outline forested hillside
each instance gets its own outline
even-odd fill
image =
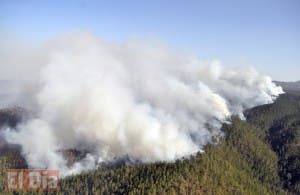
[[[268,144],[264,142],[263,136],[260,130],[247,123],[234,117],[232,125],[224,125],[225,137],[220,139],[220,144],[216,145],[208,145],[205,149],[205,153],[200,153],[188,159],[180,159],[173,163],[161,162],[150,164],[143,164],[128,166],[124,164],[101,166],[99,170],[88,173],[66,178],[61,181],[61,187],[60,194],[69,193],[73,193],[80,194],[84,193],[117,194],[142,194],[146,193],[159,194],[265,194],[282,194],[286,193],[281,189],[280,179],[278,175],[277,157]],[[18,153],[15,153],[1,157],[1,168],[26,166]]]
[[[129,193],[138,194],[150,193],[167,194],[265,194],[284,193],[280,188],[280,181],[277,172],[277,157],[270,147],[261,140],[257,130],[250,125],[238,119],[234,118],[233,125],[224,126],[224,129],[227,134],[226,138],[220,140],[220,145],[208,145],[203,154],[198,154],[188,159],[180,159],[173,163],[169,163],[163,162],[151,164],[143,164],[129,167],[124,165],[114,168],[110,168],[74,177],[66,178],[62,183],[62,189],[69,192],[82,193],[88,191],[93,193],[98,192],[106,194],[116,193],[117,194]]]
[[[279,99],[273,104],[269,105],[265,105],[257,107],[246,112],[248,122],[254,125],[259,128],[264,132],[266,141],[270,144],[272,148],[277,154],[279,158],[279,163],[278,161],[279,169],[279,173],[282,181],[285,188],[293,192],[300,194],[300,97],[299,95],[287,93],[288,94],[281,95]]]
[[[61,188],[58,194],[223,194],[300,194],[300,95],[288,93],[280,96],[274,104],[264,105],[245,111],[246,121],[233,117],[231,124],[224,124],[222,128],[226,135],[219,139],[219,144],[206,145],[204,153],[199,153],[189,158],[179,159],[174,162],[160,162],[149,164],[131,164],[121,161],[115,163],[99,165],[99,169],[91,172],[65,178],[61,182]],[[0,190],[4,193],[3,182],[3,169],[8,168],[26,168],[26,162],[21,156],[17,147],[8,152],[2,152],[0,156],[1,169]]]

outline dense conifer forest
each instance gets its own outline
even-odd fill
[[[232,124],[224,124],[222,128],[225,133],[224,137],[219,138],[218,144],[210,144],[205,147],[205,152],[196,154],[188,158],[179,159],[174,162],[158,162],[149,164],[133,163],[129,164],[124,161],[119,161],[115,163],[100,165],[98,170],[74,176],[70,176],[61,180],[59,194],[223,194],[300,194],[300,95],[294,92],[281,95],[273,104],[261,106],[245,111],[246,121],[232,116]],[[0,193],[10,194],[4,190],[3,172],[7,168],[26,168],[26,162],[21,156],[18,147],[13,147],[1,152],[0,159]],[[18,194],[27,194],[22,192]]]

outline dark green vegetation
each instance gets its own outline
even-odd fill
[[[278,163],[279,169],[278,171],[282,181],[284,187],[290,191],[295,193],[300,194],[300,95],[292,94],[283,94],[273,105],[265,105],[257,107],[246,112],[248,122],[252,124],[261,129],[265,136],[265,140],[271,145],[272,149],[276,152],[279,159]]]
[[[285,193],[280,187],[280,179],[277,173],[278,168],[277,163],[278,159],[275,153],[271,150],[269,145],[264,142],[259,130],[239,119],[233,117],[233,124],[223,126],[227,136],[221,139],[219,145],[207,145],[205,153],[196,155],[188,159],[180,159],[173,163],[162,162],[151,164],[143,164],[132,166],[127,166],[123,164],[115,166],[107,166],[96,171],[71,177],[65,178],[61,183],[61,193],[69,192],[79,194],[89,193],[118,194],[142,194],[146,193],[161,194],[222,194],[264,194]],[[2,157],[1,167],[11,166],[8,161],[14,162],[18,166],[18,154],[14,157]]]
[[[159,162],[151,164],[138,164],[129,166],[121,162],[109,165],[100,166],[98,170],[83,174],[66,178],[61,181],[61,190],[57,193],[62,194],[223,194],[300,194],[300,96],[295,93],[283,94],[274,104],[260,106],[250,110],[246,111],[247,121],[243,121],[235,117],[232,118],[232,124],[223,126],[225,136],[219,140],[219,144],[215,145],[207,145],[205,149],[205,153],[199,153],[192,157],[187,159],[180,159],[171,163],[163,162]],[[2,153],[0,156],[0,172],[2,175],[4,168],[13,168],[26,167],[26,164],[19,154],[18,150],[12,150],[8,153]],[[3,191],[3,174],[0,178],[0,191]]]
[[[277,157],[267,144],[257,137],[257,130],[250,125],[240,120],[235,118],[232,126],[225,126],[224,129],[228,136],[220,141],[220,145],[207,145],[205,154],[199,154],[189,159],[182,159],[172,163],[166,163],[164,162],[130,167],[123,165],[119,167],[105,169],[78,176],[66,178],[62,183],[62,189],[69,192],[82,193],[88,190],[92,193],[99,192],[106,194],[114,193],[119,194],[127,193],[138,194],[150,193],[157,194],[222,194],[265,194],[284,193],[280,188],[280,180],[277,173]]]

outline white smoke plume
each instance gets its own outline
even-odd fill
[[[60,169],[64,175],[78,173],[85,170],[94,168],[96,163],[108,161],[125,156],[143,162],[151,162],[163,160],[169,161],[201,151],[204,145],[212,141],[213,137],[223,135],[220,129],[222,122],[228,122],[230,115],[242,115],[243,110],[257,105],[270,103],[282,92],[281,88],[276,86],[268,76],[261,75],[253,69],[239,70],[230,70],[222,66],[218,61],[202,62],[194,56],[171,51],[165,47],[133,41],[122,43],[116,43],[103,41],[90,34],[69,34],[53,40],[42,46],[39,50],[36,62],[42,63],[30,74],[38,75],[34,86],[26,96],[20,99],[30,100],[32,108],[36,113],[34,118],[19,125],[16,130],[9,129],[5,130],[5,136],[8,141],[22,146],[22,152],[30,166],[36,168],[43,168]],[[73,148],[88,151],[88,155],[81,161],[69,166],[60,151]]]

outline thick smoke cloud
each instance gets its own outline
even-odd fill
[[[58,168],[66,175],[94,168],[98,162],[110,161],[116,158],[127,156],[131,159],[143,162],[150,162],[162,160],[169,161],[201,151],[204,145],[212,141],[214,137],[222,135],[220,129],[222,122],[228,122],[230,115],[242,115],[243,110],[257,105],[270,103],[283,91],[272,82],[270,77],[261,75],[252,69],[240,70],[230,70],[220,65],[218,61],[205,62],[199,61],[196,57],[171,51],[164,47],[132,41],[117,43],[102,41],[89,34],[82,34],[76,35],[70,34],[51,41],[40,48],[37,62],[42,63],[32,75],[37,74],[35,85],[27,96],[20,99],[31,99],[35,117],[19,125],[17,131],[10,129],[5,130],[5,136],[8,141],[22,146],[22,152],[31,167],[40,168]],[[61,152],[61,150],[74,149],[88,151],[88,156],[69,167]]]

